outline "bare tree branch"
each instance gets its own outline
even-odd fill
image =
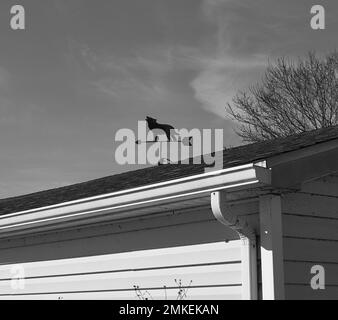
[[[338,124],[338,52],[334,52],[321,59],[314,54],[310,52],[306,58],[295,63],[287,58],[279,58],[274,65],[269,65],[261,83],[250,87],[246,92],[239,92],[233,99],[232,103],[227,104],[226,109],[230,116],[240,124],[237,132],[244,141],[255,142],[286,136],[293,134]]]

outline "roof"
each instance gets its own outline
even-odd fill
[[[204,173],[205,164],[168,164],[159,166],[147,168],[126,172],[72,185],[67,186],[0,200],[0,215],[27,210],[90,197],[138,187]],[[255,143],[224,150],[223,155],[223,168],[228,168],[253,162],[266,159],[270,157],[297,150],[336,139],[338,139],[338,126],[316,130],[263,142]]]

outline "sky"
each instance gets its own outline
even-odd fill
[[[226,115],[225,106],[239,90],[245,90],[260,80],[268,63],[283,55],[293,58],[303,57],[309,50],[324,54],[337,48],[338,12],[338,0],[312,1],[307,0],[63,0],[0,0],[0,198],[9,197],[84,181],[138,168],[118,165],[114,158],[115,143],[114,138],[116,131],[121,128],[136,129],[137,121],[149,116],[179,128],[224,128],[224,146],[240,145],[241,141],[234,131],[236,124]],[[26,15],[26,29],[13,31],[10,27],[10,9],[13,4],[23,4]],[[326,30],[312,30],[310,26],[312,4],[322,4],[326,11]]]

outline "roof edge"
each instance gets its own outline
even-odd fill
[[[196,198],[204,194],[209,194],[213,191],[227,189],[244,189],[250,187],[257,187],[271,184],[271,173],[269,169],[259,166],[263,163],[251,163],[249,164],[210,172],[150,185],[83,199],[62,203],[55,205],[7,214],[0,216],[0,234],[8,233],[19,230],[26,230],[28,233],[30,228],[38,226],[49,225],[52,229],[56,224],[61,227],[63,223],[74,221],[83,221],[90,218],[92,222],[94,217],[99,222],[101,218],[107,220],[107,216],[110,220],[121,219],[131,216],[127,211],[132,209],[145,208],[159,204],[168,203],[182,199]]]

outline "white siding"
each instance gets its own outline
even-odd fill
[[[25,273],[24,288],[12,288],[11,272],[13,265],[0,265],[0,299],[7,299],[93,299],[97,298],[114,299],[137,299],[134,285],[139,286],[142,293],[149,292],[149,298],[167,298],[176,299],[179,289],[174,279],[182,280],[182,286],[188,286],[187,299],[241,299],[241,260],[240,240],[226,242],[221,242],[161,249],[139,251],[79,258],[34,262],[20,264]]]
[[[228,240],[238,239],[238,235],[229,228],[226,228],[217,221],[208,207],[190,211],[178,212],[170,215],[144,219],[134,219],[129,221],[89,226],[75,229],[70,229],[21,237],[8,239],[0,239],[0,264],[8,264],[61,259],[135,251],[207,243]]]
[[[240,242],[236,233],[217,222],[209,207],[205,207],[173,212],[173,213],[152,218],[136,219],[108,224],[92,225],[76,229],[70,229],[0,240],[0,299],[132,299],[137,297],[133,285],[138,285],[143,290],[149,291],[154,299],[163,298],[165,293],[163,286],[167,286],[166,297],[176,299],[178,290],[175,280],[181,279],[183,285],[188,285],[192,281],[188,291],[188,299],[242,299],[242,271]],[[11,286],[11,266],[16,264],[23,265],[25,270],[25,288],[14,292]],[[233,208],[244,214],[257,214],[257,205],[249,207]]]

